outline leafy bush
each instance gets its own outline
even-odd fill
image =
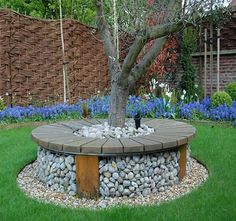
[[[232,100],[236,100],[236,81],[230,83],[226,86],[225,91],[231,96]]]
[[[220,92],[216,92],[212,95],[211,100],[211,105],[214,107],[219,107],[217,106],[222,105],[226,104],[227,106],[231,106],[232,104],[232,100],[230,96],[227,92],[223,91],[218,91]]]
[[[181,54],[180,61],[183,72],[180,83],[180,87],[181,91],[186,91],[186,95],[185,96],[188,101],[198,100],[197,99],[198,97],[195,85],[195,71],[194,67],[192,63],[192,58],[191,54],[195,51],[196,47],[196,32],[192,29],[194,28],[188,28],[183,31],[183,32],[181,48]]]
[[[0,95],[0,111],[4,110],[6,107],[4,103],[4,101],[2,97]]]

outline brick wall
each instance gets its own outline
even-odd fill
[[[29,95],[42,100],[52,100],[60,102],[63,101],[63,88],[62,59],[60,29],[60,25],[58,20],[41,20],[21,15],[12,11],[5,9],[0,9],[0,96],[4,97],[8,104],[13,103],[23,104],[29,102]],[[63,23],[66,60],[69,79],[71,101],[74,102],[80,98],[88,97],[94,94],[99,90],[102,90],[108,86],[108,82],[107,61],[102,43],[96,30],[81,24],[77,21],[73,20],[65,20]]]
[[[220,58],[220,75],[219,80],[220,86],[220,90],[224,90],[226,85],[231,82],[236,80],[236,54],[232,54],[228,55],[221,55]],[[199,59],[201,58],[195,56],[192,60],[197,74],[197,82],[201,84],[203,86],[205,80],[204,75],[204,73],[199,64],[200,63]],[[213,85],[212,90],[213,88],[213,93],[216,92],[217,88],[217,71],[216,66],[217,68],[217,63],[216,56],[214,56],[213,63]],[[209,61],[208,59],[207,72],[207,95],[210,96],[211,87],[210,72],[210,68]]]
[[[41,20],[21,15],[12,11],[5,9],[0,9],[0,95],[7,101],[8,105],[12,103],[22,104],[29,103],[29,96],[41,100],[49,100],[59,102],[63,102],[63,84],[60,27],[59,21],[55,20]],[[64,20],[63,24],[67,67],[70,83],[70,90],[71,102],[75,102],[80,98],[85,98],[90,96],[96,94],[98,90],[103,90],[109,86],[109,80],[107,66],[107,61],[103,46],[97,31],[90,27],[85,26],[74,20]],[[228,55],[221,55],[220,62],[220,88],[224,89],[225,85],[232,81],[236,81],[236,53]],[[236,17],[234,13],[234,17],[222,27],[221,34],[221,49],[226,50],[231,50],[236,49],[236,29],[232,27],[236,27]],[[203,86],[204,79],[199,57],[193,57],[193,63],[196,69],[197,81]],[[214,57],[214,68],[213,91],[216,91],[216,57]],[[175,77],[176,80],[175,85],[177,85],[181,77],[181,68],[178,66]],[[207,78],[207,94],[210,95],[210,78],[208,73]],[[127,45],[123,44],[122,53],[127,53]]]

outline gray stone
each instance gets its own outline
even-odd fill
[[[112,177],[111,176],[111,173],[109,172],[104,172],[103,175],[108,178]]]
[[[54,184],[50,187],[54,190],[58,190],[59,186],[59,184],[57,182],[56,184]]]
[[[158,190],[159,192],[163,192],[165,190],[164,187],[161,186]]]
[[[135,177],[136,179],[140,179],[141,178],[140,174],[136,174]]]
[[[76,180],[76,173],[75,172],[71,172],[71,178],[72,180]]]
[[[129,180],[132,180],[134,178],[134,174],[131,172],[129,172],[128,175],[127,175]]]
[[[103,180],[104,182],[104,183],[108,184],[109,183],[109,179],[106,177],[105,176]]]
[[[123,183],[124,187],[130,186],[130,181],[128,180],[124,180]]]
[[[120,161],[121,162],[117,162],[117,168],[121,170],[124,170],[126,166],[125,166],[124,162]]]
[[[107,185],[108,188],[114,187],[114,183],[110,182],[108,182]]]
[[[133,161],[137,163],[139,162],[140,158],[139,156],[133,156]]]
[[[126,173],[122,171],[120,173],[120,177],[124,178],[126,175]]]
[[[153,171],[154,171],[152,167],[151,167],[148,172],[148,175],[151,176],[153,175]]]
[[[153,174],[159,174],[160,169],[158,168],[160,167],[156,167],[153,172],[155,173]]]
[[[135,189],[135,187],[131,186],[130,185],[129,189],[132,193]]]
[[[66,162],[67,163],[65,163],[67,168],[68,168],[69,171],[72,171],[72,168],[71,164],[70,164]]]
[[[150,188],[147,188],[143,190],[142,195],[145,196],[149,195],[151,192]]]
[[[69,164],[73,164],[74,162],[74,157],[70,156],[68,156],[67,158],[66,156],[65,162]]]
[[[114,172],[112,175],[112,176],[114,179],[118,179],[119,175],[117,172]]]
[[[118,180],[119,183],[123,183],[123,178],[119,176],[117,180]]]
[[[128,174],[130,171],[130,169],[126,168],[125,167],[124,172]]]
[[[69,195],[71,196],[75,196],[77,194],[75,192],[71,191],[69,191]]]
[[[70,186],[70,190],[74,192],[76,192],[76,188],[77,189],[75,184],[74,184]]]
[[[131,194],[129,193],[131,193],[129,189],[124,189],[123,194],[123,195],[127,196]]]
[[[113,196],[117,195],[116,194],[116,192],[115,188],[112,188],[108,191],[110,191],[110,195]]]
[[[111,173],[115,173],[113,172],[117,171],[117,167],[112,166],[114,165],[109,164],[108,167],[108,171]]]
[[[118,187],[118,191],[121,193],[123,193],[124,188],[123,185],[119,185]]]
[[[136,188],[138,188],[138,184],[135,182],[131,182],[131,185]]]
[[[163,164],[165,162],[165,158],[164,157],[160,157],[159,161],[160,159],[160,164]]]
[[[121,196],[121,193],[118,191],[116,191],[116,196],[119,197]]]
[[[109,180],[114,183],[115,183],[116,180],[112,177],[111,176]]]

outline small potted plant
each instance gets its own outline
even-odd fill
[[[141,124],[141,115],[139,110],[134,117],[135,125],[136,129],[140,128]]]

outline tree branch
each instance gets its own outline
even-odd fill
[[[167,37],[163,37],[156,39],[153,45],[146,55],[145,55],[140,63],[136,65],[135,66],[131,71],[131,73],[128,78],[128,82],[127,83],[130,89],[133,88],[137,80],[146,72],[150,65],[161,51],[162,50],[165,43]]]
[[[140,31],[140,35],[137,36],[128,53],[123,63],[121,77],[121,81],[125,84],[125,80],[129,77],[130,72],[137,60],[138,56],[145,45],[145,44],[151,40],[152,40],[166,36],[175,32],[180,29],[181,29],[181,25],[183,25],[183,23],[179,22],[177,23],[169,23],[162,25],[160,25],[160,24],[148,29],[149,30],[144,30]],[[181,8],[181,0],[177,0],[173,1],[174,0],[169,0],[168,2],[167,11],[163,22],[167,22],[171,14],[172,9],[178,10],[178,8]]]
[[[119,67],[119,65],[117,61],[116,60],[116,51],[113,43],[112,42],[112,37],[107,24],[106,19],[105,21],[104,11],[103,6],[104,8],[103,1],[104,0],[95,0],[96,4],[96,11],[97,13],[96,20],[99,31],[101,34],[102,39],[104,43],[105,51],[107,55],[108,59],[109,69],[110,70],[109,73],[112,73],[112,69]]]

